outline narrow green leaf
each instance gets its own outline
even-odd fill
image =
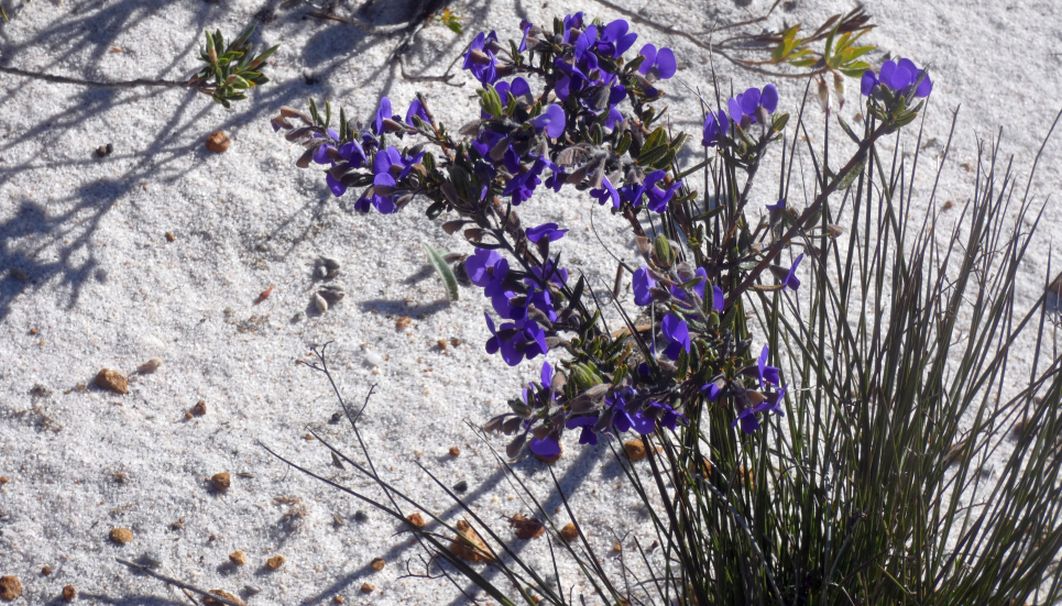
[[[447,291],[449,300],[454,301],[458,300],[459,296],[458,286],[456,278],[451,268],[441,253],[429,245],[425,243],[424,247],[427,253],[429,261],[442,278]]]

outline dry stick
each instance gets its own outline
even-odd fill
[[[221,603],[230,606],[242,606],[239,602],[235,602],[229,599],[202,589],[190,584],[157,572],[145,566],[120,558],[116,558],[116,561],[126,566],[162,581],[168,584],[184,590],[193,592]]]

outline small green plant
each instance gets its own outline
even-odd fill
[[[269,58],[280,46],[275,44],[255,56],[250,40],[255,29],[253,25],[248,27],[226,46],[221,31],[205,32],[206,43],[200,54],[200,59],[207,64],[189,80],[188,85],[211,97],[226,108],[234,101],[246,98],[246,91],[269,81],[263,71]]]

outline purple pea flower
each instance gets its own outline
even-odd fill
[[[656,79],[662,80],[671,78],[677,72],[676,60],[672,50],[665,47],[658,49],[653,44],[646,44],[641,50],[639,54],[645,58],[637,70],[644,76],[654,75]]]
[[[426,109],[419,98],[414,98],[407,111],[405,117],[405,123],[411,126],[415,126],[413,119],[416,116],[426,123],[430,123],[430,119]]]
[[[773,214],[785,210],[786,206],[786,202],[785,198],[783,198],[772,204],[767,204],[765,205],[769,212]]]
[[[373,128],[373,133],[378,136],[384,133],[384,121],[393,118],[391,102],[388,97],[384,96],[380,100],[374,119]]]
[[[589,193],[596,200],[603,205],[607,202],[611,201],[613,209],[619,209],[621,201],[619,193],[607,177],[602,177],[601,187],[596,189],[591,189]]]
[[[708,114],[705,120],[703,128],[702,145],[706,147],[718,146],[724,138],[729,130],[729,120],[726,113],[721,109],[715,114]]]
[[[597,415],[578,415],[568,419],[565,425],[566,429],[572,429],[581,428],[579,440],[579,444],[592,445],[597,444],[598,440],[597,434],[592,430],[598,421]]]
[[[641,267],[633,273],[632,284],[632,289],[634,293],[634,300],[636,304],[640,306],[649,305],[652,301],[653,296],[651,291],[656,285],[656,281],[646,267]]]
[[[539,243],[544,237],[549,243],[560,239],[567,233],[568,229],[559,229],[557,224],[552,222],[525,229],[525,232],[528,239],[534,243]]]
[[[803,253],[796,257],[784,279],[782,282],[783,287],[789,288],[795,291],[799,288],[801,282],[796,275],[796,270],[804,257]]]
[[[463,69],[469,70],[482,84],[493,84],[497,79],[497,61],[494,49],[497,42],[496,32],[492,31],[488,34],[479,33],[474,39],[465,55]]]
[[[541,114],[531,120],[531,124],[539,131],[545,131],[548,137],[555,139],[560,138],[564,133],[566,122],[566,117],[563,108],[559,105],[554,103],[546,107]]]
[[[688,327],[687,323],[674,313],[666,313],[661,321],[661,328],[663,335],[667,343],[663,354],[672,360],[677,360],[681,351],[690,352],[691,344]]]
[[[933,84],[926,70],[918,68],[911,59],[901,58],[896,61],[890,60],[884,62],[876,76],[872,70],[866,70],[861,79],[861,93],[865,96],[870,96],[879,84],[899,94],[906,95],[913,92],[916,98],[924,98],[931,93]]]
[[[512,322],[507,322],[496,328],[494,323],[489,314],[485,314],[486,321],[492,336],[486,343],[486,351],[490,354],[499,352],[506,363],[511,366],[516,366],[525,358],[530,359],[538,355],[544,355],[548,350],[545,332],[533,319],[525,318]]]
[[[779,385],[780,379],[779,368],[768,365],[767,362],[769,355],[769,347],[765,344],[757,361],[757,373],[761,388],[765,388],[767,384]]]
[[[545,459],[549,459],[560,456],[561,452],[560,445],[556,438],[550,435],[540,438],[532,438],[529,443],[529,450],[538,457]]]
[[[716,402],[726,388],[726,382],[722,379],[716,379],[704,385],[700,389],[701,393],[705,394],[709,401]]]
[[[675,181],[665,190],[657,186],[656,183],[664,179],[666,172],[663,170],[657,170],[647,175],[646,180],[642,188],[648,199],[648,206],[653,212],[662,213],[666,212],[669,202],[681,185],[681,181]]]
[[[517,51],[520,53],[524,53],[527,49],[527,45],[529,34],[533,26],[531,22],[524,20],[522,20],[520,24],[520,28],[522,32],[522,36]]]
[[[722,288],[718,285],[713,285],[712,289],[713,293],[712,310],[718,313],[722,313],[725,308],[725,294]]]
[[[744,409],[739,412],[737,417],[731,422],[731,426],[734,427],[740,424],[742,431],[747,434],[751,434],[761,427],[761,422],[757,415],[764,414],[769,412],[780,416],[784,415],[781,407],[781,403],[786,392],[786,387],[782,386],[778,391],[768,395],[764,401],[759,404]]]
[[[621,19],[617,19],[605,26],[601,33],[596,45],[596,49],[598,53],[617,59],[633,45],[637,38],[637,34],[632,32],[628,34],[629,26],[628,21]]]

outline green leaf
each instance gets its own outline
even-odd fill
[[[459,296],[458,286],[456,278],[451,268],[441,253],[429,245],[425,243],[424,247],[427,253],[429,261],[442,278],[447,291],[449,300],[454,301],[458,300]]]

